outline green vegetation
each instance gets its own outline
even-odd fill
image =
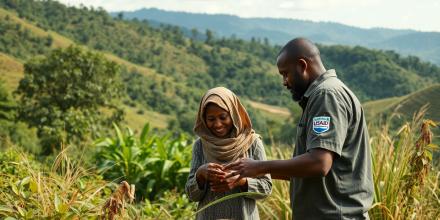
[[[189,36],[193,36],[193,28],[203,30],[210,29],[213,34],[222,37],[227,37],[234,36],[251,41],[260,38],[265,42],[269,42],[273,44],[283,44],[296,36],[301,36],[309,38],[316,42],[331,45],[358,45],[371,48],[390,49],[394,50],[402,54],[409,54],[417,56],[427,61],[440,65],[440,33],[436,32],[424,32],[406,29],[401,30],[382,28],[362,28],[331,22],[320,22],[297,19],[269,18],[242,18],[232,15],[196,13],[169,11],[153,8],[147,8],[131,11],[117,12],[113,12],[112,15],[127,19],[132,19],[136,18],[140,20],[147,19],[154,21],[153,25],[159,22],[180,26],[186,28],[185,33]],[[205,39],[205,36],[197,35],[198,39]]]
[[[111,182],[154,173],[163,175],[167,178],[151,177],[147,180],[160,180],[163,186],[175,186],[177,189],[164,191],[156,199],[144,198],[142,190],[150,184],[139,184],[134,189],[142,191],[137,194],[137,202],[124,204],[121,208],[126,211],[118,210],[114,214],[120,218],[130,219],[136,216],[143,219],[166,218],[176,218],[191,219],[196,211],[195,207],[179,189],[186,180],[182,178],[171,179],[177,174],[170,172],[173,166],[166,166],[167,161],[172,164],[184,164],[189,165],[190,157],[176,157],[176,153],[181,155],[186,150],[176,152],[176,139],[164,136],[154,138],[148,135],[147,129],[137,138],[130,133],[122,134],[117,129],[114,137],[108,138],[106,143],[101,142],[103,147],[98,150],[97,156],[110,159],[114,165],[103,169],[105,181],[96,169],[81,166],[81,159],[73,159],[69,156],[72,149],[65,149],[56,157],[51,168],[45,163],[38,162],[33,156],[10,149],[0,154],[0,164],[2,192],[0,196],[0,216],[28,219],[37,216],[43,218],[89,218],[96,219],[105,214],[102,210],[113,197],[111,192],[120,193],[120,188],[116,190],[116,184]],[[411,215],[416,219],[437,219],[440,215],[439,185],[440,175],[438,168],[432,167],[431,155],[435,148],[430,142],[432,137],[430,127],[434,125],[432,121],[424,120],[421,112],[410,122],[405,124],[398,130],[389,130],[389,123],[370,128],[372,144],[375,186],[375,199],[373,207],[369,212],[371,219],[401,219]],[[287,181],[277,181],[273,185],[273,192],[270,197],[258,203],[261,219],[291,219],[291,211],[289,207],[289,186]],[[162,159],[156,158],[159,153],[146,161],[153,163],[157,160],[159,166],[140,166],[143,159],[138,155],[151,153],[151,149],[141,147],[141,143],[157,142],[165,143],[161,149],[169,152]],[[269,159],[290,158],[292,149],[271,146],[267,148]],[[168,181],[179,181],[174,185],[166,185]],[[116,175],[111,177],[105,173],[112,173]],[[126,195],[122,194],[118,199],[123,199]],[[188,139],[178,139],[187,143]]]
[[[104,202],[104,198],[110,193],[113,187],[100,177],[87,171],[78,165],[79,161],[73,161],[68,157],[66,151],[62,151],[55,160],[52,167],[48,164],[43,164],[36,161],[32,155],[17,152],[16,150],[9,150],[0,154],[0,164],[2,191],[0,195],[0,216],[4,217],[9,216],[18,219],[32,219],[38,216],[42,218],[46,217],[55,218],[72,218],[76,217],[85,218],[90,218],[100,214],[100,205]]]
[[[24,68],[22,63],[11,57],[2,53],[0,53],[0,80],[1,80],[5,82],[5,86],[8,90],[12,91],[16,89],[18,85],[20,80],[23,78]]]
[[[438,122],[440,121],[440,104],[439,100],[440,94],[440,85],[436,84],[405,96],[383,99],[378,100],[365,103],[364,107],[368,118],[372,119],[376,117],[383,118],[391,115],[396,114],[406,120],[410,120],[413,116],[420,108],[422,106],[426,105],[427,109],[425,115],[426,117]],[[401,119],[397,119],[394,121],[401,121]]]
[[[135,137],[131,129],[127,128],[126,132],[122,132],[118,126],[114,125],[116,134],[114,138],[105,138],[96,144],[99,149],[96,157],[98,169],[107,179],[114,180],[122,179],[136,185],[138,198],[147,198],[151,200],[161,198],[165,192],[173,189],[177,189],[179,194],[183,192],[184,186],[189,170],[189,162],[191,159],[191,141],[183,135],[177,138],[172,138],[168,135],[161,137],[151,134],[148,123],[143,129],[139,137]]]
[[[82,166],[83,160],[71,157],[73,149],[67,148],[58,155],[52,164],[40,162],[31,155],[10,148],[0,153],[0,182],[1,186],[0,201],[0,218],[13,219],[33,219],[37,218],[50,219],[100,219],[105,215],[110,214],[103,209],[112,196],[112,192],[119,192],[118,184],[105,180],[94,170],[87,169]],[[178,194],[172,191],[166,191],[158,201],[145,200],[137,204],[129,203],[128,197],[124,205],[121,200],[129,195],[122,194],[117,204],[126,209],[123,213],[117,213],[117,219],[140,219],[173,218],[185,217],[187,220],[195,210],[194,204],[189,202],[188,198],[184,195]]]
[[[10,93],[6,88],[3,81],[0,80],[0,150],[14,143],[21,146],[25,149],[31,152],[35,153],[39,153],[40,149],[39,148],[38,139],[34,130],[28,128],[27,124],[20,122],[16,122],[17,111],[17,104]]]
[[[19,1],[5,0],[1,6],[15,12],[24,19],[47,30],[53,30],[77,42],[94,49],[109,52],[133,63],[153,69],[157,73],[175,80],[165,83],[171,85],[181,85],[182,89],[178,92],[168,89],[164,94],[173,94],[175,98],[187,101],[192,99],[187,95],[201,94],[207,88],[218,85],[224,85],[233,90],[239,95],[255,101],[278,105],[285,105],[291,101],[286,92],[280,88],[280,81],[273,64],[279,48],[257,39],[249,42],[234,38],[227,38],[217,39],[211,32],[207,31],[205,42],[197,41],[198,37],[187,38],[178,27],[163,25],[155,28],[146,21],[133,20],[125,21],[111,17],[102,9],[69,8],[57,2],[35,1]],[[428,85],[430,80],[438,83],[440,72],[437,67],[413,57],[401,57],[395,53],[372,50],[360,47],[326,46],[320,47],[328,68],[334,68],[340,73],[340,77],[365,100],[403,95],[416,90],[422,86]],[[375,89],[387,82],[386,89]],[[201,34],[196,31],[192,34],[197,36]],[[381,69],[385,69],[387,74],[382,74]],[[183,90],[186,94],[180,94]],[[365,77],[371,75],[375,77]]]
[[[118,67],[115,63],[105,60],[101,55],[83,51],[79,48],[70,47],[64,50],[58,49],[53,51],[46,57],[32,60],[25,65],[25,74],[17,90],[20,97],[19,106],[19,118],[37,129],[38,136],[42,140],[43,150],[46,154],[53,152],[54,148],[63,141],[71,143],[94,135],[111,122],[117,122],[121,120],[122,111],[115,104],[114,99],[120,98],[121,90],[121,84],[118,80]],[[103,109],[110,113],[110,117],[105,117]]]
[[[296,122],[302,110],[292,101],[287,91],[283,89],[274,62],[280,47],[258,39],[247,41],[235,38],[216,38],[210,30],[203,34],[193,29],[189,38],[180,27],[165,25],[152,26],[148,21],[114,19],[101,9],[67,7],[55,1],[0,0],[0,183],[0,218],[9,216],[18,219],[45,218],[52,219],[89,218],[96,219],[105,215],[120,218],[164,219],[175,218],[189,219],[194,217],[195,207],[183,193],[191,155],[192,130],[200,98],[207,89],[216,86],[226,86],[239,95],[250,114],[255,130],[273,145],[267,149],[270,159],[291,158],[292,148],[274,147],[293,143]],[[415,219],[434,219],[439,217],[439,172],[437,167],[430,167],[433,148],[428,141],[430,122],[423,123],[420,116],[402,127],[402,119],[375,116],[393,114],[396,105],[406,121],[411,121],[413,113],[426,103],[431,103],[426,116],[436,121],[440,120],[438,110],[440,68],[413,57],[402,57],[391,51],[370,50],[362,47],[320,46],[327,67],[336,69],[339,76],[364,100],[384,99],[364,104],[369,118],[386,119],[370,125],[375,165],[376,203],[370,214],[374,219],[394,219],[415,215]],[[287,219],[291,217],[287,182],[275,181],[272,196],[258,204],[262,219]],[[421,124],[423,139],[417,141]],[[118,185],[123,179],[130,184]],[[135,186],[135,200],[131,202]]]
[[[67,7],[57,2],[46,1],[2,0],[0,5],[3,9],[2,22],[9,26],[16,25],[19,29],[7,28],[0,39],[8,43],[13,35],[15,44],[4,44],[0,51],[17,58],[25,60],[42,53],[47,53],[51,48],[66,47],[73,42],[84,45],[85,50],[98,50],[104,53],[107,58],[121,64],[123,81],[127,88],[124,103],[132,107],[136,106],[143,111],[155,112],[169,116],[168,125],[154,123],[152,126],[191,133],[192,121],[201,95],[209,88],[216,86],[225,86],[233,90],[242,98],[255,102],[279,106],[291,106],[292,102],[287,91],[282,88],[276,69],[273,64],[280,47],[268,44],[267,40],[254,39],[247,41],[235,38],[216,38],[210,30],[203,34],[193,29],[190,37],[186,37],[185,30],[169,25],[152,25],[147,21],[133,20],[129,21],[113,18],[101,9]],[[372,50],[360,47],[330,46],[320,46],[323,58],[328,68],[335,68],[340,78],[346,82],[362,100],[367,100],[405,95],[418,89],[439,81],[440,69],[432,64],[422,62],[416,57],[402,57],[393,52]],[[261,122],[255,122],[256,128],[261,133],[268,131],[268,126],[281,127],[280,120],[272,120],[266,111],[261,111]],[[50,37],[53,43],[43,48],[41,42]],[[271,134],[278,140],[282,140],[280,132],[272,130]],[[141,126],[129,121],[139,130]],[[39,53],[31,48],[41,48]],[[137,118],[131,114],[129,118]]]
[[[375,202],[374,207],[370,212],[370,216],[379,219],[404,219],[410,216],[416,219],[436,219],[440,216],[439,209],[440,201],[438,196],[440,192],[440,188],[438,184],[440,173],[438,169],[432,169],[432,154],[438,147],[431,144],[433,135],[430,129],[436,124],[429,120],[423,120],[423,111],[416,114],[412,120],[403,124],[396,133],[389,130],[389,124],[382,125],[372,131],[373,160],[375,188]]]
[[[18,58],[28,58],[30,54],[43,54],[48,52],[53,42],[53,38],[49,35],[45,36],[41,36],[30,30],[26,28],[21,24],[12,19],[10,15],[3,16],[3,12],[0,18],[0,29],[2,33],[2,37],[0,41],[0,51]]]

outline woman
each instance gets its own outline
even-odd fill
[[[213,201],[231,194],[241,192],[257,192],[265,194],[266,196],[252,197],[240,197],[228,200],[212,206],[197,214],[197,219],[259,219],[258,211],[255,199],[259,199],[267,196],[271,193],[272,185],[270,176],[266,175],[258,178],[244,178],[237,181],[238,175],[225,179],[228,171],[222,169],[224,165],[244,156],[256,160],[266,160],[263,144],[258,134],[254,132],[250,119],[246,111],[235,94],[229,90],[223,87],[217,87],[209,90],[203,97],[201,101],[194,129],[195,133],[200,137],[193,145],[193,150],[190,173],[186,185],[186,191],[190,199],[198,202],[198,207],[200,208]]]

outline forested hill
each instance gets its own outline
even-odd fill
[[[44,54],[54,47],[61,46],[62,42],[56,41],[56,36],[60,35],[76,43],[91,49],[114,55],[143,68],[144,73],[125,64],[123,76],[130,102],[140,103],[149,109],[166,114],[194,111],[203,92],[209,88],[221,85],[228,87],[244,98],[273,105],[284,105],[291,104],[290,97],[282,86],[280,77],[277,73],[275,62],[279,47],[270,45],[266,40],[254,39],[248,41],[232,38],[215,38],[211,32],[200,33],[194,29],[188,38],[179,27],[166,25],[154,27],[146,20],[126,20],[112,17],[103,9],[67,7],[60,3],[52,1],[12,0],[0,0],[0,33],[0,52],[16,58],[24,62],[36,55]],[[360,47],[332,46],[319,46],[327,68],[335,68],[340,77],[364,100],[369,100],[404,95],[440,81],[440,70],[437,66],[420,61],[417,57],[403,57],[394,52],[373,50]],[[41,34],[19,20],[43,29],[48,34]],[[204,34],[203,41],[198,40]]]
[[[122,13],[123,17],[127,19],[137,18],[140,19],[149,19],[159,22],[181,26],[189,29],[196,28],[200,30],[210,29],[220,36],[235,36],[249,40],[253,37],[266,38],[271,42],[279,44],[283,44],[295,36],[302,36],[307,37],[317,42],[330,45],[340,44],[341,45],[358,45],[370,48],[385,49],[395,50],[402,54],[419,56],[424,60],[440,65],[440,32],[423,32],[412,30],[402,30],[383,28],[361,28],[333,22],[316,22],[298,19],[268,18],[243,18],[230,15],[193,13],[170,11],[152,8],[148,9],[145,8],[132,11],[113,12],[112,15],[117,16]],[[382,24],[375,24],[379,26]]]

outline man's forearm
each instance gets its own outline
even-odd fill
[[[287,180],[293,177],[316,177],[325,176],[328,172],[329,168],[322,159],[311,153],[306,153],[287,160],[280,160],[262,161],[261,168],[263,173],[267,173],[271,174],[272,178],[277,179],[282,179]]]
[[[285,180],[289,181],[290,180],[290,176],[286,176],[273,173],[271,175],[272,180],[273,179]]]

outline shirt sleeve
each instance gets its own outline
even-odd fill
[[[348,118],[348,112],[343,100],[335,91],[325,90],[315,95],[309,101],[308,105],[310,106],[306,120],[307,138],[306,145],[307,151],[316,148],[322,148],[333,152],[341,156],[342,150],[346,137],[349,123]]]
[[[270,174],[266,174],[266,175],[260,177],[254,178],[247,178],[248,187],[247,190],[249,192],[256,192],[264,194],[265,195],[257,196],[247,196],[250,198],[257,199],[261,199],[265,198],[271,194],[272,188],[272,182]],[[266,156],[263,143],[261,139],[258,138],[254,143],[252,147],[253,148],[253,152],[252,159],[257,160],[266,160]]]
[[[201,165],[203,165],[203,154],[200,141],[196,141],[193,146],[191,165],[190,171],[185,187],[185,191],[191,201],[197,202],[202,200],[206,193],[208,188],[207,183],[207,182],[202,186],[204,187],[200,187],[196,179],[196,172]]]

